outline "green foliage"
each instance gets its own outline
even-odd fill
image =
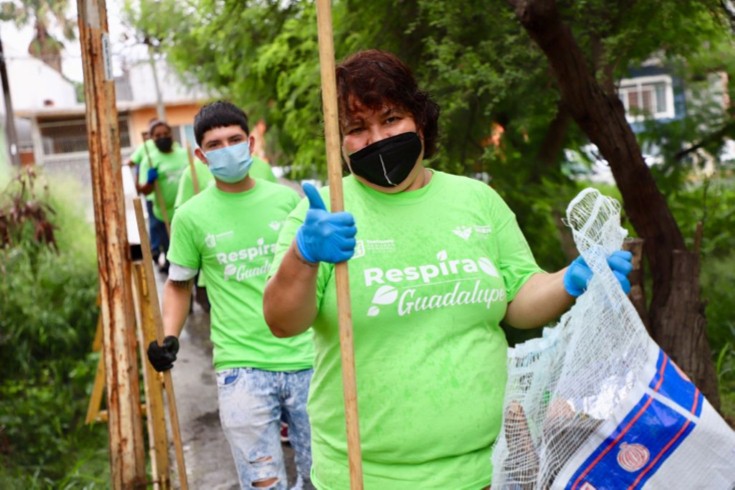
[[[731,287],[735,279],[735,254],[731,253],[724,257],[709,257],[704,260],[701,281],[703,297],[707,303],[706,308],[708,335],[713,351],[721,399],[721,411],[728,417],[731,424],[735,427],[735,321],[732,314],[732,306],[735,302],[735,293]]]
[[[7,367],[0,372],[0,486],[4,488],[78,488],[84,485],[102,484],[100,470],[107,465],[104,426],[84,427],[83,420],[98,356],[90,354],[98,313],[95,305],[98,286],[94,255],[94,233],[81,215],[72,211],[75,202],[61,194],[47,194],[33,175],[12,181],[0,196],[0,216],[30,203],[47,212],[43,219],[51,219],[55,232],[55,242],[38,241],[34,232],[38,225],[37,215],[26,215],[26,220],[12,220],[8,235],[14,237],[0,248],[0,298],[0,356]]]
[[[703,297],[707,303],[708,334],[714,352],[719,353],[726,345],[735,343],[735,319],[732,314],[732,306],[735,302],[735,294],[732,290],[732,285],[735,280],[735,254],[731,253],[724,257],[709,257],[704,260],[701,279]]]
[[[145,39],[154,38],[166,51],[169,59],[179,70],[192,76],[206,86],[244,108],[254,122],[263,117],[274,130],[269,132],[267,144],[273,160],[283,166],[294,165],[295,175],[313,176],[312,165],[322,162],[324,153],[315,11],[314,2],[238,1],[213,2],[206,0],[192,1],[187,4],[172,0],[157,2],[142,1],[136,9],[130,2],[126,3],[127,17]],[[198,16],[187,15],[192,10],[197,10]]]
[[[666,196],[677,221],[685,232],[688,247],[692,248],[697,222],[702,224],[701,250],[702,254],[700,283],[703,299],[706,305],[707,333],[718,374],[719,387],[722,401],[722,412],[735,421],[735,345],[735,321],[732,314],[732,306],[735,302],[735,290],[731,287],[735,280],[735,255],[732,251],[735,246],[735,215],[732,211],[732,203],[735,199],[735,182],[722,171],[698,183],[691,183]]]
[[[721,412],[732,427],[735,427],[735,343],[735,327],[731,324],[730,332],[731,338],[720,350],[716,359],[716,369],[721,399]]]
[[[64,37],[68,40],[75,40],[75,20],[68,16],[69,0],[5,0],[0,3],[0,20],[12,21],[19,27],[31,25],[36,29],[36,37],[31,41],[31,45],[39,42],[39,34],[41,30],[50,44],[61,47],[61,43],[49,35],[47,31],[49,24],[54,23],[61,29]]]

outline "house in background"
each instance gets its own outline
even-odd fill
[[[636,133],[643,129],[642,123],[647,117],[663,122],[684,118],[686,111],[686,96],[681,79],[673,76],[664,68],[656,66],[646,66],[631,71],[628,78],[619,81],[618,95],[625,108],[627,119]]]
[[[72,185],[75,180],[80,186],[79,195],[88,217],[92,217],[92,194],[85,103],[77,101],[75,85],[37,59],[19,57],[8,61],[17,132],[22,164],[38,164],[50,178],[62,177]],[[124,163],[142,141],[142,133],[147,130],[150,120],[157,117],[157,97],[150,62],[131,65],[115,81],[121,156]],[[163,61],[159,60],[156,67],[161,87],[161,97],[167,120],[174,131],[174,137],[184,145],[194,146],[192,123],[195,114],[209,98],[201,89],[186,86]]]
[[[195,115],[204,103],[211,97],[192,83],[186,83],[171,68],[167,63],[160,61],[156,65],[156,72],[165,110],[165,119],[172,128],[174,139],[183,145],[194,149],[193,120]],[[119,102],[130,102],[129,131],[133,148],[139,145],[143,142],[142,134],[147,131],[150,121],[158,118],[156,83],[151,65],[146,61],[137,63],[125,69],[123,77],[116,82],[117,97]]]
[[[86,106],[68,97],[61,103],[25,104],[27,87],[20,90],[11,87],[14,103],[17,97],[19,102],[15,109],[16,118],[21,119],[19,125],[30,125],[30,131],[24,131],[24,138],[19,138],[19,143],[25,155],[23,161],[45,166],[48,172],[66,173],[81,165],[88,165],[88,144],[86,126]],[[157,118],[157,97],[150,63],[141,63],[132,66],[115,80],[119,130],[122,158],[126,159],[142,141],[142,133],[147,131],[150,120]],[[174,138],[184,145],[193,140],[192,120],[195,114],[207,99],[206,94],[197,88],[186,88],[164,62],[159,62],[157,68],[162,92],[161,96],[167,120],[174,130]],[[45,93],[48,87],[44,84],[43,88],[36,87],[36,92]]]
[[[30,164],[34,162],[34,155],[32,139],[32,123],[29,119],[19,117],[19,113],[30,113],[52,107],[71,107],[77,104],[76,89],[74,83],[41,61],[8,47],[7,71],[15,115],[14,119],[18,142],[20,160],[22,164]],[[3,107],[3,120],[5,119]]]
[[[649,123],[665,124],[684,118],[688,111],[699,112],[706,106],[711,113],[718,115],[724,114],[730,102],[727,95],[728,82],[726,73],[710,73],[704,84],[695,91],[690,87],[686,87],[682,80],[665,67],[654,63],[628,71],[628,76],[618,82],[618,95],[626,111],[626,118],[634,133],[641,133]],[[567,167],[572,174],[577,174],[588,180],[610,183],[614,182],[609,166],[599,153],[595,145],[589,144],[581,148],[579,152],[565,149]],[[697,163],[692,168],[693,172],[708,174],[714,169],[717,160],[735,160],[735,144],[729,140],[722,154],[715,156],[701,152],[689,156]],[[661,163],[660,149],[651,143],[643,143],[641,149],[645,160],[649,166]],[[586,160],[592,163],[590,170],[581,160]]]

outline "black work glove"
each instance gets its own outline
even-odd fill
[[[152,366],[159,372],[165,371],[171,369],[177,357],[176,355],[179,349],[179,344],[177,336],[167,336],[163,341],[163,346],[159,345],[156,341],[152,341],[149,345],[147,351],[148,358]]]

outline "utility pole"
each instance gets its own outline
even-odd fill
[[[19,149],[14,117],[14,113],[10,91],[8,75],[1,36],[0,37],[0,76],[2,87],[6,116],[6,135],[11,164],[18,166],[20,165]]]
[[[166,116],[165,107],[163,101],[161,89],[157,71],[156,63],[154,55],[154,49],[150,38],[146,37],[145,41],[144,41],[147,46],[148,52],[148,60],[151,67],[156,97],[157,118],[161,121],[166,121]]]
[[[146,487],[146,475],[137,356],[135,351],[136,341],[130,249],[127,237],[121,168],[120,140],[110,48],[105,0],[77,0],[77,5],[84,76],[86,114],[94,208],[100,288],[104,364],[106,376],[111,485],[116,490]]]

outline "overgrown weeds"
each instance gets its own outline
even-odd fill
[[[84,427],[84,417],[98,356],[90,353],[97,320],[96,298],[98,287],[95,258],[93,229],[74,208],[74,204],[64,193],[65,184],[55,184],[52,193],[35,170],[24,169],[5,186],[0,199],[0,352],[4,367],[0,372],[0,488],[86,488],[100,484],[99,478],[107,471],[106,434],[103,426]]]

